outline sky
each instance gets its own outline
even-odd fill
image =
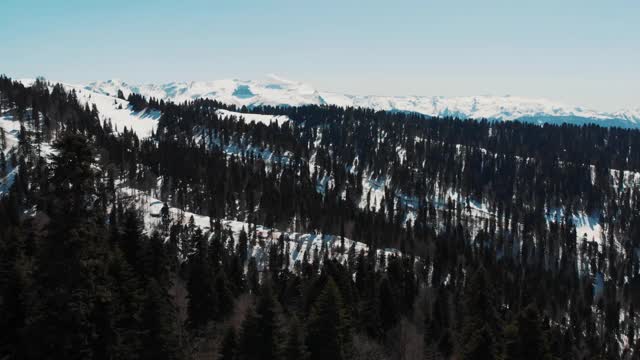
[[[50,80],[79,83],[117,78],[132,83],[148,83],[235,78],[246,80],[263,78],[269,73],[310,84],[320,90],[363,95],[513,95],[543,97],[605,111],[640,107],[640,0],[541,0],[531,1],[465,0],[379,1],[319,0],[277,1],[261,0],[173,1],[2,0],[0,4],[0,73],[16,78],[43,76]]]

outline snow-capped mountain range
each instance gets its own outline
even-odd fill
[[[507,121],[518,120],[539,123],[571,123],[575,124],[596,123],[605,126],[617,126],[635,128],[640,128],[640,109],[622,111],[611,113],[597,111],[577,106],[571,106],[543,98],[530,98],[515,96],[477,96],[455,97],[429,96],[384,96],[350,95],[318,90],[308,84],[287,80],[271,75],[264,81],[250,80],[228,80],[177,82],[162,84],[133,85],[119,80],[111,80],[91,83],[83,86],[87,90],[113,96],[121,89],[126,96],[131,92],[159,99],[181,102],[202,98],[214,99],[226,103],[250,107],[260,105],[280,105],[297,106],[311,104],[321,105],[328,104],[343,106],[365,107],[382,110],[415,112],[430,116],[448,116],[462,118],[486,119]]]
[[[172,82],[164,84],[133,85],[120,80],[110,80],[73,85],[65,83],[66,87],[81,90],[87,97],[94,93],[98,99],[115,97],[120,89],[124,92],[125,97],[132,93],[178,103],[201,98],[213,99],[228,104],[251,107],[262,105],[283,106],[320,105],[329,105],[360,107],[391,111],[414,112],[429,116],[454,117],[465,119],[485,119],[503,121],[517,120],[539,124],[546,123],[557,124],[566,123],[579,125],[593,123],[603,126],[616,126],[626,128],[640,128],[640,108],[613,112],[603,112],[579,106],[573,106],[547,99],[516,96],[494,96],[490,95],[455,97],[431,96],[397,96],[351,95],[318,90],[308,84],[287,80],[270,74],[266,80],[224,80],[181,82]],[[23,84],[31,84],[33,79],[22,79]],[[158,116],[146,116],[147,120]]]

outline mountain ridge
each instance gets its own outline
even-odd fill
[[[266,80],[244,80],[232,79],[207,81],[171,82],[160,84],[130,84],[122,80],[114,79],[71,86],[114,98],[121,89],[125,97],[132,93],[178,103],[203,98],[215,100],[228,104],[250,108],[263,105],[277,106],[330,105],[352,107],[371,108],[377,110],[411,112],[437,117],[451,117],[465,119],[485,119],[497,121],[520,121],[539,124],[571,124],[575,125],[594,124],[607,127],[640,128],[640,108],[609,112],[593,110],[586,107],[569,105],[557,101],[541,98],[507,95],[503,96],[487,95],[450,97],[409,95],[399,96],[365,95],[354,95],[318,90],[308,84],[285,79],[269,74]]]
[[[573,106],[547,99],[507,95],[503,96],[486,95],[453,97],[408,95],[404,96],[356,95],[317,90],[308,84],[284,79],[274,75],[269,75],[267,80],[240,80],[236,79],[205,81],[175,82],[160,84],[133,85],[117,79],[84,84],[85,89],[104,94],[114,96],[120,88],[126,97],[131,92],[148,97],[179,102],[189,101],[199,98],[206,98],[240,106],[252,107],[262,105],[280,106],[331,105],[371,108],[377,110],[403,111],[414,112],[430,116],[446,116],[469,119],[485,119],[507,121],[518,120],[536,123],[568,123],[580,125],[589,123],[630,128],[640,128],[640,109],[611,112],[598,111],[579,106]]]

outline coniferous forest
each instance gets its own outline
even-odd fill
[[[203,98],[179,104],[133,94],[126,97],[131,111],[152,109],[162,114],[152,135],[144,138],[103,118],[96,107],[83,104],[74,92],[40,78],[29,87],[4,76],[0,77],[0,119],[16,128],[0,132],[0,359],[285,359],[640,359],[639,321],[640,285],[640,131],[591,125],[549,125],[426,117],[420,114],[324,106],[239,108]],[[244,113],[288,116],[283,124],[240,121]],[[144,197],[157,197],[163,204],[158,214],[150,214]],[[209,218],[205,226],[192,216],[180,216],[169,208]],[[301,240],[305,236],[320,239],[315,247]],[[242,224],[237,232],[227,224]]]

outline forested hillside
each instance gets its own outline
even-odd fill
[[[332,106],[240,108],[205,99],[176,103],[119,92],[116,97],[83,93],[39,79],[29,86],[0,76],[0,359],[605,359],[640,359],[637,310],[640,298],[640,131],[591,125],[550,125],[427,117],[418,114]],[[135,114],[160,114],[150,133],[135,132]],[[104,104],[127,114],[116,125],[90,101],[98,96]]]

